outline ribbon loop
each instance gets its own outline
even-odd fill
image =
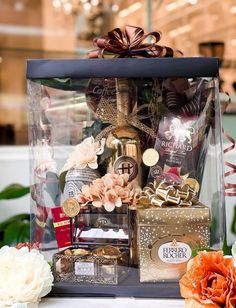
[[[142,196],[139,199],[139,204],[147,206],[148,205],[161,207],[164,206],[190,206],[198,202],[197,194],[188,184],[178,185],[171,185],[166,182],[161,180],[149,184],[145,187],[144,187]]]
[[[107,35],[94,39],[93,42],[94,46],[98,48],[98,49],[89,52],[88,55],[89,58],[97,58],[104,57],[108,55],[118,58],[129,57],[141,57],[145,58],[162,57],[173,57],[178,53],[182,55],[182,53],[178,51],[175,52],[171,47],[163,46],[156,44],[160,41],[161,33],[157,31],[150,32],[145,34],[143,28],[127,25],[123,32],[120,28],[116,28],[111,31],[109,31]]]

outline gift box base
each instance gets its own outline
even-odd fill
[[[152,298],[180,298],[179,283],[177,282],[169,282],[147,283],[140,283],[138,269],[132,268],[128,277],[118,285],[87,284],[77,283],[73,283],[65,282],[55,283],[51,292],[49,295],[51,297],[123,297]]]

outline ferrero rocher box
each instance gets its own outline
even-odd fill
[[[187,207],[163,207],[141,208],[137,210],[138,238],[139,265],[140,267],[140,282],[176,281],[185,273],[187,263],[191,257],[193,249],[210,247],[210,211],[208,207],[198,204],[198,205]]]

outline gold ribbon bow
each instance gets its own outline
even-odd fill
[[[137,114],[143,109],[149,107],[149,104],[145,104],[139,107],[137,107],[133,108],[133,110],[128,116],[124,114],[118,110],[107,100],[103,98],[102,98],[100,102],[96,111],[96,114],[98,118],[111,124],[100,132],[96,137],[95,140],[100,140],[105,137],[118,126],[118,116],[122,116],[128,125],[131,125],[141,130],[148,134],[154,138],[156,137],[154,130],[143,123],[140,120],[147,118],[147,116],[142,116]]]
[[[190,186],[186,184],[180,185],[171,185],[163,181],[156,181],[153,183],[151,183],[144,187],[142,196],[139,199],[139,205],[149,205],[161,207],[164,206],[190,206],[197,203],[198,199],[194,190]]]
[[[159,57],[172,57],[176,55],[176,53],[183,54],[179,51],[174,51],[171,47],[157,45],[161,37],[161,33],[156,31],[145,34],[143,29],[139,27],[131,26],[127,25],[123,31],[119,28],[115,28],[106,35],[93,40],[94,46],[98,47],[98,49],[89,52],[88,55],[89,58],[104,58],[105,55],[109,55],[113,56],[117,58],[136,57],[148,58]]]

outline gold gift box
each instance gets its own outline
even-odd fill
[[[121,254],[116,257],[109,258],[102,256],[96,256],[91,254],[87,255],[65,255],[64,251],[54,254],[53,259],[53,273],[55,282],[74,282],[96,284],[109,284],[116,285],[125,278],[127,277],[129,268],[129,249],[122,248]]]
[[[210,225],[211,221],[210,214],[210,209],[199,203],[197,205],[189,207],[159,207],[141,208],[137,210],[138,245],[138,249],[140,273],[140,282],[176,281],[183,275],[186,270],[187,262],[191,257],[193,249],[206,248],[210,246]]]

